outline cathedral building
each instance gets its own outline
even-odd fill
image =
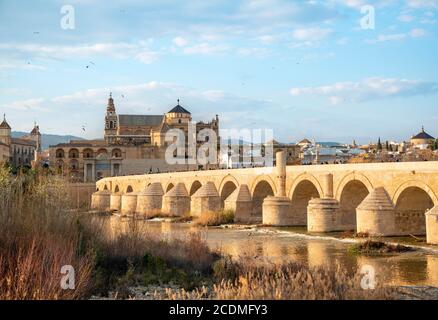
[[[50,147],[50,166],[58,173],[67,176],[72,180],[77,181],[91,182],[104,177],[111,176],[185,170],[192,170],[197,169],[198,165],[180,164],[168,164],[165,159],[165,154],[168,144],[165,140],[166,133],[171,129],[182,129],[185,135],[185,141],[187,145],[189,123],[193,124],[191,113],[178,103],[169,111],[162,115],[142,115],[118,114],[111,93],[106,108],[104,123],[104,138],[100,140],[75,140]],[[217,116],[208,123],[201,122],[193,123],[197,133],[203,129],[208,128],[214,130],[219,140],[219,120]]]
[[[435,142],[435,138],[426,132],[423,125],[421,132],[416,135],[412,136],[410,140],[411,144],[412,147],[416,149],[426,149],[430,146]]]
[[[30,133],[20,138],[13,138],[11,135],[11,128],[6,119],[5,114],[3,120],[0,124],[0,163],[8,163],[16,167],[32,167],[38,162],[38,156],[41,151],[41,136],[38,125],[34,124],[34,127]]]

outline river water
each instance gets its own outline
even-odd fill
[[[272,262],[293,261],[304,263],[311,267],[321,266],[323,267],[340,265],[350,273],[356,273],[365,265],[373,267],[377,277],[387,284],[401,286],[407,285],[412,286],[431,286],[438,287],[438,246],[428,246],[424,244],[419,244],[408,238],[386,238],[385,241],[402,243],[415,246],[416,251],[386,255],[359,255],[351,253],[350,247],[358,240],[340,238],[338,234],[322,235],[309,235],[304,228],[276,228],[243,226],[205,227],[198,227],[191,223],[178,223],[159,220],[140,220],[150,231],[161,232],[165,237],[174,237],[185,238],[189,232],[200,232],[212,249],[219,249],[221,253],[235,257],[243,255],[249,255]],[[112,224],[118,225],[126,223],[125,219],[114,216],[110,218]]]

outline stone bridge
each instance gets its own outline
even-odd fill
[[[438,162],[420,162],[295,166],[286,166],[283,152],[277,153],[276,167],[164,173],[104,178],[96,183],[97,190],[93,195],[92,205],[94,209],[118,211],[124,215],[136,214],[147,215],[162,213],[177,215],[190,214],[194,216],[227,210],[235,211],[235,222],[250,223],[260,223],[277,226],[306,226],[310,232],[324,232],[348,230],[354,230],[372,235],[390,236],[409,235],[427,235],[428,243],[438,243]]]

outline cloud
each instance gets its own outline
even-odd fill
[[[21,61],[8,61],[10,62],[6,62],[0,63],[0,71],[3,70],[9,69],[35,71],[42,71],[47,69],[43,65],[33,64],[29,62],[25,63]]]
[[[173,43],[176,45],[180,47],[186,46],[188,43],[188,41],[182,37],[176,37],[173,39]]]
[[[438,9],[438,0],[408,0],[407,3],[408,6],[414,8],[434,8]]]
[[[290,94],[294,96],[310,95],[327,97],[333,105],[344,101],[349,102],[360,102],[397,97],[409,97],[421,95],[429,95],[438,93],[438,83],[419,80],[413,80],[390,78],[380,78],[367,78],[357,82],[340,82],[329,85],[316,87],[290,88]]]
[[[206,55],[221,54],[226,52],[229,50],[229,46],[222,44],[212,44],[208,43],[204,42],[206,43],[202,43],[192,46],[183,48],[183,52],[186,54],[199,54]]]
[[[263,44],[268,45],[273,43],[278,40],[278,37],[273,35],[262,35],[258,37],[257,36],[257,40],[261,42]]]
[[[295,40],[304,41],[319,41],[324,39],[334,31],[330,29],[316,27],[314,28],[305,28],[297,29],[293,31],[293,37]]]
[[[141,52],[136,55],[135,58],[139,61],[146,64],[150,64],[158,60],[158,53],[150,51],[151,52],[146,51],[145,52]]]
[[[336,5],[342,5],[359,10],[364,6],[367,5],[372,5],[372,6],[381,8],[382,7],[386,7],[392,5],[397,1],[399,0],[328,0],[332,3]]]
[[[367,40],[366,42],[371,44],[381,42],[401,41],[406,39],[409,38],[417,38],[424,37],[427,33],[424,29],[416,28],[415,28],[410,31],[406,33],[390,34],[382,34],[378,35],[376,39]]]
[[[398,18],[399,21],[404,22],[412,22],[415,18],[414,16],[407,14],[401,14]]]
[[[245,57],[249,57],[248,56],[261,58],[269,56],[271,54],[271,50],[270,50],[266,48],[253,47],[251,48],[241,48],[237,50],[238,55]]]
[[[416,28],[414,29],[412,29],[409,34],[411,37],[416,38],[422,37],[426,35],[426,31],[422,29]]]
[[[123,42],[111,43],[101,43],[73,45],[53,45],[30,43],[4,43],[0,44],[0,50],[7,51],[13,54],[27,57],[31,55],[33,59],[37,58],[50,59],[62,59],[78,57],[85,57],[89,58],[97,56],[107,56],[119,59],[133,58],[144,63],[150,63],[156,60],[159,54],[149,49],[150,41],[140,41],[135,43],[127,43]]]

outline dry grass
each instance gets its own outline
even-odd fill
[[[68,211],[69,205],[68,193],[65,183],[61,180],[51,177],[34,174],[11,176],[3,167],[0,172],[0,299],[76,299],[81,297],[87,292],[94,264],[92,252],[83,246],[81,227],[78,216]],[[76,290],[63,290],[60,285],[62,276],[60,268],[64,265],[72,265],[75,269]]]
[[[32,174],[12,176],[2,167],[0,176],[0,299],[80,299],[87,298],[96,291],[105,295],[109,290],[118,289],[112,286],[121,284],[120,278],[125,278],[134,262],[139,262],[141,266],[145,257],[153,260],[160,259],[170,268],[180,268],[192,273],[212,273],[211,268],[218,255],[209,249],[201,233],[188,234],[184,239],[165,239],[161,233],[153,232],[133,218],[122,226],[119,220],[115,222],[106,217],[81,214],[71,209],[67,182],[49,175]],[[61,288],[61,268],[65,265],[72,265],[75,270],[75,290],[65,290]],[[148,270],[140,270],[143,274]]]
[[[398,253],[414,251],[412,247],[405,246],[398,244],[392,244],[386,243],[382,241],[378,241],[370,239],[353,245],[349,249],[350,252],[354,254],[383,254]]]
[[[300,263],[283,263],[279,264],[269,263],[259,263],[255,260],[250,258],[243,258],[236,262],[229,260],[222,260],[215,268],[218,281],[212,289],[204,287],[191,291],[168,289],[165,295],[155,297],[162,299],[215,299],[238,300],[350,300],[379,299],[384,300],[397,298],[396,291],[389,288],[377,288],[373,290],[365,290],[361,288],[361,274],[351,275],[338,266],[334,269],[310,268]]]
[[[204,213],[200,216],[195,219],[195,223],[198,225],[205,226],[220,226],[218,225],[233,223],[234,219],[234,212],[230,210],[223,210],[219,212],[214,212]]]
[[[151,229],[146,223],[142,223],[135,219],[129,219],[123,224],[117,221],[114,227],[108,226],[109,220],[104,218],[105,224],[103,235],[98,241],[98,248],[108,256],[117,257],[133,258],[141,256],[147,253],[163,259],[170,264],[188,269],[194,269],[200,271],[206,271],[210,269],[213,263],[218,257],[218,253],[210,250],[206,242],[205,233],[199,232],[189,232],[184,238],[174,237],[166,238],[161,232]]]

